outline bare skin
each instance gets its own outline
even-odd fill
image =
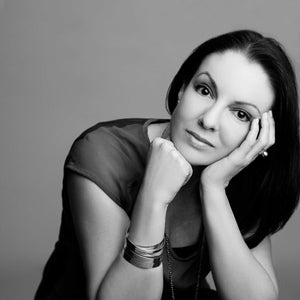
[[[270,110],[273,102],[273,95],[267,83],[267,77],[257,65],[252,65],[241,53],[225,53],[205,60],[200,68],[214,77],[218,86],[218,97],[206,92],[202,86],[192,84],[181,91],[179,104],[171,117],[171,137],[166,139],[160,137],[167,124],[150,125],[148,134],[151,142],[145,176],[137,198],[131,220],[127,216],[100,188],[90,181],[74,174],[69,178],[68,187],[72,212],[84,262],[90,299],[161,299],[163,276],[162,266],[152,269],[140,269],[125,261],[122,256],[125,234],[129,228],[129,238],[137,244],[146,245],[156,244],[162,240],[166,226],[168,208],[172,206],[172,201],[182,186],[189,186],[188,180],[192,174],[192,165],[205,166],[199,181],[199,190],[202,202],[194,204],[203,207],[205,230],[209,248],[213,278],[222,299],[278,299],[278,290],[275,274],[272,266],[270,237],[266,237],[258,246],[250,250],[245,243],[236,223],[225,193],[225,188],[233,177],[254,160],[263,151],[269,148],[275,141],[275,124]],[[246,115],[236,110],[245,111],[245,104],[237,106],[236,96],[250,95],[253,90],[254,101],[250,98],[245,101],[258,106],[258,112],[252,112],[253,118],[246,123]],[[196,141],[187,133],[186,128],[199,132],[209,140],[210,146]],[[187,235],[191,238],[173,240],[172,244],[183,246],[194,244],[196,235]],[[231,85],[227,78],[240,79],[242,70],[245,77],[238,85]],[[231,66],[232,73],[228,74],[227,63]],[[259,132],[258,118],[262,120]],[[263,90],[258,85],[264,81]]]

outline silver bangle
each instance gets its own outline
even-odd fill
[[[127,238],[126,241],[126,248],[142,256],[149,257],[154,257],[158,256],[162,254],[165,243],[165,240],[164,240],[158,244],[153,246],[141,246],[137,245],[132,242]]]
[[[161,265],[162,261],[162,255],[153,258],[141,256],[136,253],[131,251],[126,248],[125,248],[123,256],[126,261],[127,261],[131,264],[139,268],[146,269],[155,268]]]
[[[132,242],[127,237],[124,249],[123,258],[136,267],[145,269],[154,268],[160,266],[162,262],[163,251],[165,243],[164,239],[159,243],[155,245],[151,246],[145,246],[137,245]]]

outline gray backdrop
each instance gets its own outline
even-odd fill
[[[298,0],[280,1],[262,1],[162,0],[158,1],[78,0],[0,0],[0,132],[1,136],[0,173],[0,300],[32,299],[45,262],[52,250],[57,237],[60,222],[61,204],[60,198],[63,162],[71,143],[80,132],[98,121],[124,117],[167,117],[164,108],[164,98],[169,82],[183,60],[196,45],[210,37],[229,30],[245,28],[255,29],[279,39],[290,53],[298,74],[300,69],[300,5]],[[299,209],[284,230],[273,236],[273,255],[281,289],[281,299],[288,300],[299,299],[300,289],[298,283],[300,275]]]

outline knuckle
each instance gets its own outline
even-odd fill
[[[181,157],[177,157],[179,158],[179,165],[181,169],[185,172],[187,172],[188,171],[186,163]]]
[[[193,172],[191,166],[189,165],[187,166],[186,167],[186,172],[185,170],[186,174],[185,172],[186,176],[191,176]]]
[[[257,138],[258,143],[260,143],[266,140],[267,137],[265,133],[263,133],[259,135],[258,140]]]
[[[167,151],[169,151],[173,149],[172,144],[168,141],[166,140],[162,142],[161,145],[162,150]]]
[[[264,137],[262,137],[262,138],[258,140],[257,144],[258,148],[266,148],[264,147],[268,144],[268,140]]]
[[[246,156],[243,161],[243,163],[241,167],[245,167],[249,165],[252,161],[254,159],[250,158],[252,157]]]
[[[254,145],[255,141],[254,139],[248,138],[247,138],[244,143],[246,144],[244,145],[248,148],[250,148]]]
[[[158,147],[162,142],[162,139],[159,137],[155,138],[154,138],[152,142],[152,146],[154,147]]]
[[[231,157],[230,162],[234,167],[238,169],[244,167],[245,159],[242,159],[232,158]]]
[[[170,152],[170,156],[171,155],[173,159],[178,160],[179,160],[179,157],[177,151],[174,149],[173,148]]]

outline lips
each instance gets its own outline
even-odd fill
[[[214,147],[213,144],[212,144],[207,140],[204,138],[200,136],[196,133],[192,131],[188,130],[186,130],[188,133],[189,134],[195,138],[197,140],[202,143],[206,144],[211,147]]]

